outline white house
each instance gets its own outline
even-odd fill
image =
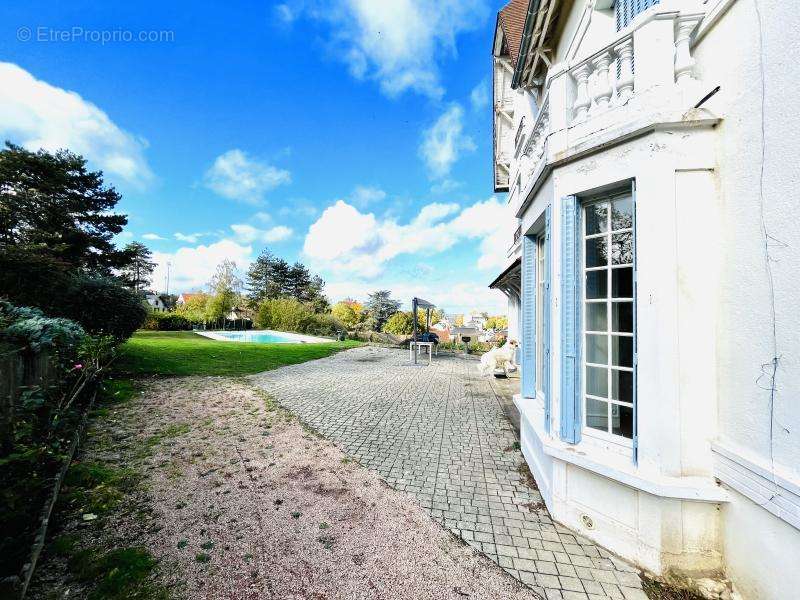
[[[506,267],[491,284],[509,296],[509,335],[521,339],[522,390],[515,400],[522,417],[522,448],[553,518],[657,575],[725,576],[745,600],[800,598],[800,230],[798,211],[800,124],[798,3],[769,0],[514,0],[499,12],[493,49],[494,191],[507,192],[511,215]]]
[[[167,307],[162,298],[158,295],[153,292],[148,291],[144,293],[145,300],[150,308],[155,312],[163,312],[167,311]]]

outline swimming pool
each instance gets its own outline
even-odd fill
[[[200,335],[221,341],[226,341],[252,343],[318,343],[331,342],[332,340],[324,338],[292,333],[269,330],[252,330],[248,331],[195,331]]]

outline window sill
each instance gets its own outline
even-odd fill
[[[523,421],[529,425],[538,439],[538,444],[542,447],[544,454],[628,486],[659,497],[706,502],[728,502],[729,496],[712,478],[700,477],[674,477],[645,472],[632,464],[629,456],[622,456],[615,452],[581,443],[574,445],[563,442],[545,433],[543,429],[543,412],[537,402],[531,402],[532,399],[522,399],[520,395],[515,395],[514,400]]]

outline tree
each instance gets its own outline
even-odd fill
[[[413,319],[411,311],[399,311],[401,312],[396,312],[387,320],[382,329],[382,332],[399,335],[407,335],[413,333]]]
[[[349,302],[345,300],[334,305],[331,310],[332,315],[341,322],[349,330],[355,329],[363,320],[363,308],[358,302]]]
[[[51,153],[44,150],[32,152],[8,142],[4,150],[0,151],[0,251],[13,246],[17,253],[37,254],[39,258],[46,257],[66,269],[77,269],[94,275],[111,275],[114,270],[125,267],[129,255],[113,246],[113,237],[120,232],[127,223],[127,216],[112,212],[121,198],[114,188],[104,184],[102,173],[87,170],[85,159],[67,150]]]
[[[262,301],[268,298],[276,297],[276,291],[274,287],[272,268],[275,258],[268,249],[264,249],[255,261],[251,264],[246,276],[246,288],[248,292],[248,298],[252,306],[259,305]]]
[[[375,331],[381,331],[384,325],[391,315],[397,312],[400,307],[401,302],[391,298],[391,292],[388,290],[380,290],[369,294],[368,300],[365,305],[367,316],[367,321],[371,329]]]
[[[217,321],[226,317],[236,305],[243,288],[242,282],[238,275],[236,263],[228,259],[224,259],[217,267],[215,273],[209,283],[209,287],[212,294],[206,305],[206,320],[211,321]]]
[[[193,294],[190,299],[183,304],[177,306],[176,313],[183,316],[193,323],[197,323],[206,322],[207,306],[209,300],[209,296],[205,294]]]
[[[150,286],[152,279],[152,274],[157,264],[152,259],[152,253],[145,245],[139,242],[133,242],[126,245],[123,251],[128,257],[128,262],[123,268],[120,275],[124,285],[137,292]]]
[[[328,310],[329,304],[323,293],[325,282],[317,275],[312,276],[307,267],[298,261],[290,266],[286,261],[273,255],[269,250],[265,249],[253,263],[247,272],[247,283],[248,299],[251,306],[257,306],[267,299],[285,298],[289,297],[310,305],[317,312],[324,312]]]
[[[484,329],[500,330],[507,329],[508,325],[508,320],[506,316],[499,315],[501,316],[493,316],[488,318],[484,323]]]

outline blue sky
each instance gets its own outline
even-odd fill
[[[70,148],[85,155],[124,196],[119,208],[131,218],[120,244],[135,238],[149,245],[160,264],[153,284],[163,289],[165,262],[173,263],[171,292],[201,288],[220,259],[232,257],[243,270],[264,246],[288,260],[302,260],[326,279],[329,298],[364,297],[367,291],[387,287],[404,300],[417,293],[455,312],[478,308],[502,310],[503,296],[485,287],[503,266],[510,235],[503,198],[491,195],[490,53],[497,3],[484,0],[333,0],[329,2],[291,0],[271,3],[137,3],[51,2],[6,3],[0,13],[0,134],[30,148]],[[135,41],[142,34],[153,41]]]

